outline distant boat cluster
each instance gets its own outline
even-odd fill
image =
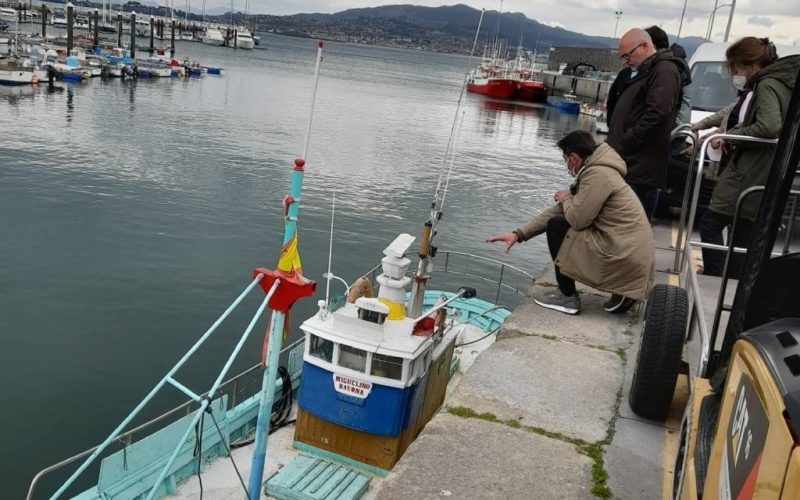
[[[238,26],[226,27],[178,22],[173,19],[147,17],[143,19],[132,13],[125,19],[121,13],[116,14],[116,24],[104,7],[102,14],[97,9],[84,15],[76,10],[70,15],[63,10],[48,11],[44,6],[41,11],[0,8],[0,45],[9,45],[8,55],[0,54],[0,84],[7,85],[35,84],[46,81],[51,84],[55,81],[81,82],[95,77],[145,79],[153,78],[198,77],[208,74],[221,75],[222,68],[206,66],[197,61],[175,58],[175,40],[200,42],[210,45],[252,50],[260,41],[246,28]],[[41,26],[37,32],[25,33],[19,28],[20,23]],[[150,37],[149,47],[136,47],[136,37]],[[66,33],[47,33],[47,26],[67,28]],[[170,47],[156,47],[155,40],[168,41]],[[116,39],[101,38],[100,34],[116,33]],[[125,45],[122,38],[130,39],[130,43]],[[9,29],[12,22],[15,30]]]
[[[490,97],[542,103],[546,101],[548,90],[547,84],[534,78],[533,59],[527,60],[521,55],[512,61],[502,60],[496,57],[484,57],[480,66],[471,71],[467,79],[467,91],[485,95]]]

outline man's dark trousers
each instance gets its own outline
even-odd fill
[[[566,219],[563,215],[553,217],[548,220],[546,228],[546,232],[549,250],[554,263],[557,257],[560,247],[566,236],[567,232],[570,227]],[[561,292],[568,296],[573,296],[576,292],[576,286],[574,280],[561,274],[558,266],[554,264],[557,283]]]

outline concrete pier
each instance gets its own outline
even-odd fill
[[[665,457],[677,434],[680,415],[673,415],[665,422],[653,422],[638,417],[628,408],[627,398],[641,334],[643,307],[637,307],[623,315],[611,315],[601,308],[609,294],[578,285],[583,307],[579,316],[568,316],[539,306],[526,298],[506,321],[496,343],[479,355],[440,413],[435,416],[388,477],[369,495],[379,499],[437,499],[447,495],[456,498],[539,499],[594,498],[661,499],[669,474],[665,472]],[[656,225],[657,259],[656,282],[675,282],[669,270],[675,252],[670,248],[672,231],[669,225]],[[543,270],[528,295],[556,286],[552,266]],[[675,397],[681,397],[681,383]]]

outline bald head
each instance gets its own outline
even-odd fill
[[[625,33],[620,40],[618,49],[620,57],[626,65],[633,67],[637,67],[648,58],[657,52],[654,47],[650,36],[644,29],[634,28]]]

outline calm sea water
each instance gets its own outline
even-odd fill
[[[256,266],[274,267],[282,236],[281,200],[288,188],[293,158],[300,156],[308,120],[316,41],[265,35],[266,50],[236,51],[193,44],[178,44],[179,53],[226,69],[224,76],[190,80],[125,82],[97,80],[53,93],[24,88],[0,90],[0,374],[5,390],[0,409],[0,498],[21,498],[35,471],[100,442],[243,289]],[[336,190],[336,220],[333,272],[350,280],[379,261],[382,249],[401,231],[417,234],[427,213],[454,116],[467,58],[418,52],[328,43],[325,50],[301,208],[300,242],[305,274],[319,280],[326,267],[331,199]],[[466,94],[463,105],[464,119],[437,244],[442,249],[483,254],[535,271],[549,259],[544,239],[515,248],[509,256],[483,241],[488,234],[513,229],[550,202],[553,193],[569,181],[554,142],[568,130],[593,126],[588,120],[539,107],[513,106]],[[199,393],[207,388],[258,302],[255,295],[178,377]],[[233,368],[235,373],[259,360],[264,321]],[[314,310],[313,299],[294,308],[293,327]],[[157,410],[179,399],[171,392],[156,405]],[[482,294],[493,301],[494,287]]]

